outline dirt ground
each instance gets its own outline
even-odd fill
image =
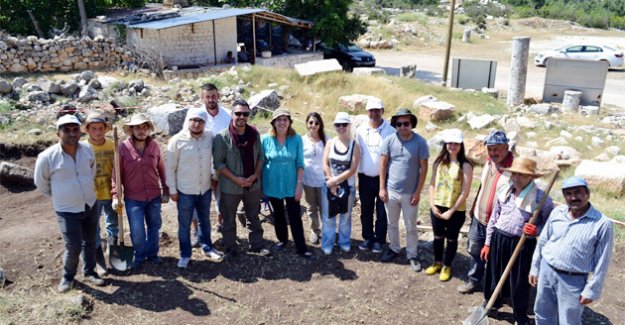
[[[354,210],[351,253],[334,252],[331,256],[324,256],[317,245],[314,250],[319,259],[308,263],[297,256],[291,243],[286,251],[275,252],[268,258],[242,253],[234,260],[217,264],[207,261],[196,248],[189,270],[177,270],[178,246],[175,208],[172,203],[163,206],[163,230],[160,247],[164,265],[156,267],[148,263],[139,273],[106,276],[107,287],[95,287],[79,283],[75,289],[61,296],[55,292],[61,271],[62,242],[50,201],[36,190],[15,187],[10,189],[0,186],[0,264],[11,283],[0,289],[0,324],[47,324],[70,323],[103,324],[293,324],[459,324],[467,315],[470,307],[479,305],[483,300],[482,294],[460,295],[455,289],[466,277],[468,258],[464,249],[466,241],[462,237],[458,256],[454,262],[453,280],[443,284],[435,277],[413,272],[404,256],[395,263],[380,263],[378,254],[360,252],[357,248],[360,241],[359,205]],[[622,294],[624,276],[619,270],[625,266],[623,246],[618,246],[615,251],[602,299],[591,305],[584,314],[585,324],[622,324],[625,310],[625,298]],[[57,301],[81,294],[87,297],[86,310],[69,312],[60,307]],[[420,260],[425,267],[432,262],[431,233],[420,232]],[[491,324],[512,324],[510,307],[504,307],[497,319],[490,319]],[[265,237],[270,245],[277,242],[272,224],[264,222]],[[240,252],[246,247],[246,232],[239,227]],[[34,165],[34,157],[15,157],[20,164]],[[425,226],[430,222],[422,210],[420,219]],[[213,232],[212,237],[219,244],[220,234]],[[308,235],[309,220],[304,216],[305,229]]]

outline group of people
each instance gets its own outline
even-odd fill
[[[203,107],[189,108],[182,130],[170,139],[163,158],[159,144],[149,136],[155,127],[146,114],[137,113],[122,127],[128,138],[119,144],[119,179],[114,178],[113,145],[104,135],[112,125],[98,112],[91,113],[82,124],[74,115],[65,115],[57,120],[57,131],[60,141],[39,155],[35,170],[35,183],[44,194],[51,196],[65,245],[63,276],[58,288],[62,292],[69,290],[76,273],[79,255],[83,252],[83,272],[87,280],[96,285],[105,284],[96,271],[96,264],[106,270],[100,242],[99,217],[104,210],[108,244],[116,244],[119,237],[116,212],[125,206],[134,253],[131,269],[139,269],[147,261],[157,265],[162,263],[159,257],[159,233],[161,225],[161,204],[173,200],[177,207],[180,256],[177,266],[184,269],[189,266],[193,246],[199,246],[206,257],[216,262],[237,257],[238,249],[236,239],[237,213],[248,232],[250,253],[264,256],[271,255],[259,218],[261,202],[265,197],[271,204],[277,241],[273,250],[282,252],[289,244],[289,228],[297,254],[308,261],[317,258],[306,242],[300,202],[304,197],[310,223],[309,243],[320,244],[323,254],[330,255],[336,245],[343,252],[351,251],[352,209],[358,189],[361,203],[362,242],[357,249],[380,254],[383,262],[396,260],[401,253],[399,221],[401,215],[406,229],[406,256],[413,271],[420,272],[417,224],[418,208],[428,172],[429,149],[427,141],[416,132],[417,117],[407,109],[399,109],[388,122],[383,118],[384,104],[374,96],[366,103],[368,122],[352,132],[350,115],[338,112],[332,122],[336,136],[328,138],[321,114],[314,112],[306,116],[306,135],[296,134],[289,110],[278,109],[273,112],[269,132],[263,135],[249,122],[251,112],[248,102],[235,99],[230,111],[219,104],[219,92],[213,84],[202,86]],[[539,287],[535,310],[538,324],[579,323],[584,305],[598,298],[607,272],[612,244],[612,223],[589,203],[589,184],[577,177],[566,179],[561,187],[567,204],[555,208],[551,199],[547,197],[534,224],[527,222],[545,194],[533,180],[539,176],[535,160],[522,157],[514,158],[509,149],[507,135],[502,131],[491,132],[485,140],[488,156],[481,175],[479,189],[472,204],[467,202],[473,178],[473,162],[466,157],[463,133],[458,128],[444,131],[442,147],[432,165],[428,194],[433,235],[434,263],[425,269],[427,275],[439,274],[441,282],[452,278],[452,264],[458,248],[458,236],[468,214],[471,220],[467,250],[472,258],[467,282],[457,289],[463,294],[483,290],[486,301],[490,298],[516,245],[524,233],[528,238],[494,307],[500,307],[504,298],[509,297],[518,324],[528,324],[529,284]],[[217,251],[211,239],[210,210],[213,197],[223,240],[223,252]],[[121,183],[124,201],[117,200],[117,181]],[[79,142],[81,131],[88,134],[87,141]]]

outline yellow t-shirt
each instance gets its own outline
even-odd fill
[[[458,162],[451,162],[448,166],[441,163],[437,167],[437,173],[435,183],[436,183],[434,204],[440,206],[450,208],[453,206],[460,195],[462,191],[462,183],[463,181],[462,174],[459,175],[459,170],[460,166]],[[466,211],[466,202],[458,207],[457,211]]]
[[[111,187],[114,153],[114,142],[106,138],[104,144],[99,146],[94,144],[89,141],[84,141],[91,146],[95,156],[97,166],[97,170],[94,183],[97,200],[109,200],[112,198],[111,193]]]

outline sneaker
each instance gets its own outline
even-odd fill
[[[443,266],[439,278],[440,281],[445,282],[450,280],[452,276],[452,268],[449,266]]]
[[[271,253],[268,249],[264,248],[260,248],[258,249],[250,249],[249,252],[260,256],[267,256],[271,255]]]
[[[330,249],[331,250],[327,250],[323,249],[322,252],[323,250],[324,255],[328,256],[332,254],[332,250]]]
[[[422,269],[422,267],[420,263],[417,258],[411,258],[410,260],[410,264],[413,271],[418,272],[420,272]]]
[[[393,250],[389,248],[383,255],[381,259],[384,262],[389,262],[395,259],[398,255],[399,254],[393,251]]]
[[[210,249],[204,251],[204,255],[208,257],[208,259],[212,261],[217,262],[221,261],[223,259],[223,255],[215,249],[214,248],[210,248]]]
[[[200,247],[199,239],[199,235],[197,230],[193,229],[190,234],[191,244],[192,247]]]
[[[73,280],[69,280],[64,277],[62,277],[60,282],[58,286],[58,291],[59,293],[63,293],[68,292],[71,288]]]
[[[367,251],[371,249],[373,245],[371,241],[367,240],[365,240],[358,246],[359,250],[363,251]]]
[[[318,236],[315,232],[311,232],[310,234],[310,238],[309,240],[311,244],[318,244],[320,239],[319,234]]]
[[[346,246],[344,247],[340,247],[341,251],[346,252],[344,253],[349,253],[351,249],[351,247],[350,246]]]
[[[434,264],[425,269],[425,274],[429,275],[433,275],[441,271],[442,267],[443,269],[442,263],[434,263]]]
[[[97,274],[92,274],[87,276],[86,277],[87,281],[96,286],[103,286],[105,285],[105,281],[98,276]]]
[[[187,268],[190,261],[190,257],[183,257],[181,258],[180,258],[177,264],[177,267],[182,269],[186,269]]]
[[[281,251],[285,249],[287,245],[287,242],[278,242],[275,246],[276,250]]]
[[[457,291],[463,294],[467,294],[482,290],[481,289],[481,286],[477,283],[473,281],[468,281],[461,285],[457,288]]]
[[[311,251],[307,251],[303,254],[300,254],[300,257],[304,258],[303,259],[311,261],[316,260],[316,258],[315,254]]]
[[[373,244],[372,251],[374,253],[382,253],[383,249],[383,244],[378,242],[376,242]]]

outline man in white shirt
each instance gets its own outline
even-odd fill
[[[83,257],[83,272],[86,279],[94,285],[102,286],[106,283],[95,273],[95,245],[98,219],[96,213],[96,196],[94,186],[94,178],[96,174],[96,163],[94,153],[88,145],[79,142],[81,134],[80,127],[80,121],[73,115],[65,115],[60,117],[56,124],[58,137],[60,141],[39,154],[36,162],[34,174],[34,181],[37,188],[47,196],[51,198],[65,246],[63,261],[63,275],[57,290],[62,293],[70,290],[77,269],[79,257],[82,249]]]
[[[211,172],[212,148],[213,136],[209,130],[205,128],[205,124],[208,119],[208,113],[202,108],[192,108],[187,111],[186,122],[188,128],[182,130],[169,140],[167,149],[166,172],[170,195],[173,201],[177,203],[179,228],[178,232],[180,251],[180,259],[178,263],[179,268],[187,268],[192,254],[192,249],[190,235],[190,226],[194,211],[196,211],[199,224],[199,240],[201,244],[203,253],[212,260],[217,261],[221,260],[221,254],[214,249],[210,236],[210,226]]]
[[[384,139],[389,136],[395,134],[396,130],[386,121],[382,117],[384,110],[383,102],[378,98],[374,97],[370,97],[367,102],[366,108],[369,118],[368,124],[362,125],[357,129],[356,134],[357,140],[361,148],[361,157],[358,176],[360,203],[361,201],[361,217],[363,242],[358,249],[365,251],[370,249],[375,253],[381,253],[386,240],[387,232],[387,218],[384,203],[379,196],[380,151]],[[377,218],[374,225],[374,209],[378,217]]]

